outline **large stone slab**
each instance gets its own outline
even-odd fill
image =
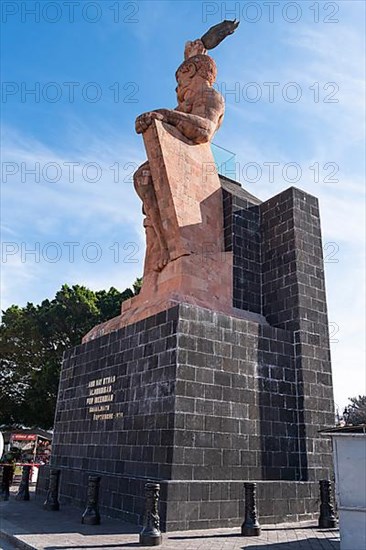
[[[155,120],[144,134],[144,141],[162,222],[166,232],[170,256],[172,260],[187,254],[202,254],[205,244],[214,243],[219,251],[223,251],[223,212],[221,186],[214,159],[211,150],[210,143],[195,144],[185,139],[173,126]]]

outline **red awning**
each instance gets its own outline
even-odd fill
[[[26,434],[16,433],[11,435],[11,440],[14,441],[34,441],[37,439],[37,435],[35,434]]]

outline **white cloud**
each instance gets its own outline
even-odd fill
[[[90,285],[93,289],[106,288],[112,285],[122,289],[132,284],[136,276],[141,276],[144,249],[141,204],[133,189],[132,174],[143,159],[143,148],[136,150],[126,146],[123,136],[116,137],[111,129],[104,134],[96,132],[99,138],[89,138],[88,134],[83,134],[83,127],[79,125],[68,151],[52,150],[36,139],[11,129],[4,132],[3,149],[3,162],[16,163],[18,173],[4,180],[2,194],[4,209],[2,289],[3,309],[14,303],[23,304],[27,301],[38,301],[47,296],[51,298],[63,283]],[[93,264],[87,259],[88,243],[95,242],[102,255],[101,260]],[[124,261],[131,249],[124,250],[123,246],[129,242],[136,243],[138,264],[128,264]],[[85,180],[95,177],[96,171],[91,167],[89,172],[85,172],[85,166],[89,163],[97,163],[101,174],[100,180],[94,183]],[[40,178],[37,183],[33,174],[26,175],[22,183],[21,176],[24,172],[22,162],[27,169],[33,169],[38,162]],[[70,178],[69,166],[65,163],[79,163],[74,169],[74,181]],[[53,178],[58,169],[62,175],[58,182],[46,181]],[[10,252],[17,246],[17,254],[4,256],[4,252]],[[50,167],[49,172],[44,171],[49,163],[56,164],[58,168]],[[92,246],[89,250],[91,257],[95,252]],[[72,250],[68,242],[76,242]],[[51,260],[59,254],[59,261]],[[75,262],[69,261],[73,253]],[[118,259],[116,255],[117,247],[120,253]]]

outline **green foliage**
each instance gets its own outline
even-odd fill
[[[140,292],[142,285],[143,279],[141,278],[137,278],[135,282],[133,283],[134,295],[138,295]]]
[[[347,425],[355,425],[366,424],[366,396],[359,395],[358,397],[348,398],[351,404],[346,407],[342,417]]]
[[[39,306],[28,303],[25,307],[11,306],[4,312],[0,328],[1,344],[0,383],[0,424],[36,426],[46,429],[52,428],[58,387],[59,375],[63,352],[71,347],[79,344],[83,336],[94,326],[120,314],[121,303],[139,292],[141,285],[141,279],[137,279],[133,286],[134,291],[128,288],[123,293],[114,288],[96,292],[79,285],[69,286],[64,284],[53,300],[44,300]]]

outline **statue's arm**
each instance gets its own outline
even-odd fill
[[[209,142],[220,125],[223,117],[224,109],[224,104],[223,99],[218,93],[209,97],[203,98],[195,101],[192,105],[192,113],[185,113],[178,110],[162,109],[158,109],[150,113],[146,113],[138,118],[136,122],[136,129],[137,133],[143,133],[148,127],[154,118],[175,126],[186,138],[196,143],[204,143]]]
[[[175,110],[161,109],[161,110],[156,111],[164,116],[163,121],[174,126],[188,139],[196,143],[204,143],[211,140],[217,128],[217,117],[207,118],[198,115],[185,113]]]

